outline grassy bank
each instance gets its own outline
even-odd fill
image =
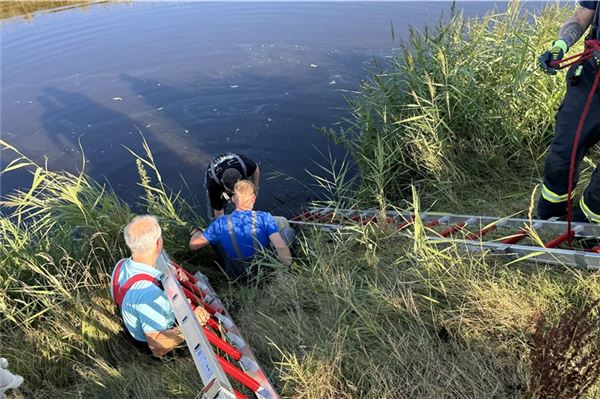
[[[424,228],[419,225],[408,235],[378,224],[358,227],[332,235],[309,232],[300,238],[298,262],[289,270],[275,269],[269,278],[242,288],[231,287],[212,264],[209,250],[192,256],[185,249],[187,228],[200,221],[187,204],[164,189],[153,170],[150,156],[137,163],[147,192],[144,207],[161,218],[168,251],[186,266],[209,273],[283,397],[304,398],[393,398],[402,397],[463,398],[561,397],[534,394],[544,389],[582,389],[595,370],[585,370],[576,361],[598,368],[598,311],[585,311],[592,298],[600,298],[600,275],[574,270],[502,263],[458,251],[455,247],[441,249],[424,240]],[[122,334],[108,294],[108,274],[117,260],[126,254],[121,229],[133,213],[108,187],[102,187],[85,177],[49,171],[21,157],[13,164],[32,169],[33,189],[13,194],[3,204],[7,213],[1,220],[0,308],[7,317],[0,322],[3,355],[10,359],[13,369],[24,376],[27,382],[15,397],[57,398],[82,397],[195,397],[199,382],[190,359],[183,357],[166,361],[153,360],[133,349]],[[585,334],[573,340],[572,318]],[[597,384],[585,396],[592,399],[600,394]],[[559,355],[556,360],[548,357],[551,352]],[[575,363],[567,356],[575,351]]]
[[[281,394],[289,398],[507,398],[600,397],[599,370],[600,316],[595,298],[600,298],[600,274],[558,267],[548,268],[465,254],[452,246],[442,248],[424,239],[425,228],[419,223],[408,233],[373,224],[328,235],[313,231],[299,237],[297,262],[289,269],[275,268],[267,278],[244,287],[231,286],[216,269],[209,249],[191,255],[186,249],[188,227],[202,223],[191,205],[164,187],[147,148],[146,154],[132,155],[131,168],[137,167],[145,193],[140,210],[159,215],[169,253],[186,267],[208,273]],[[85,176],[47,170],[2,141],[3,153],[16,160],[2,171],[31,170],[31,186],[3,198],[0,225],[0,312],[1,355],[10,359],[12,369],[27,379],[15,398],[196,398],[200,382],[190,358],[155,361],[133,349],[122,334],[108,292],[108,274],[117,260],[126,255],[121,230],[134,213],[113,191]],[[403,88],[411,71],[400,69],[374,77],[355,104],[356,126],[342,137],[359,163],[363,186],[358,199],[374,206],[403,202],[407,210],[420,207],[419,195],[404,190],[414,182],[428,195],[422,198],[428,206],[436,192],[448,205],[478,213],[504,214],[514,207],[526,206],[534,166],[551,131],[553,102],[544,103],[549,113],[537,112],[528,118],[520,112],[485,108],[521,96],[534,86],[538,96],[560,97],[560,80],[540,79],[521,90],[527,75],[511,81],[506,71],[504,88],[486,96],[477,92],[480,86],[468,81],[488,70],[474,58],[450,75],[446,66],[448,84],[414,80],[411,107]],[[401,57],[424,60],[411,64],[415,72],[434,67],[441,50],[460,47],[464,54],[478,54],[477,43],[490,51],[488,59],[496,60],[500,49],[486,35],[502,35],[528,28],[512,9],[506,16],[495,16],[477,26],[458,18],[438,29],[465,33],[445,39],[437,30],[412,35],[413,56],[406,49]],[[478,197],[477,202],[461,203],[460,183],[479,194],[514,187],[522,202],[505,204],[505,198]],[[551,7],[541,18],[547,37],[565,12]],[[522,57],[524,69],[536,75],[519,51],[516,36],[510,53]],[[431,107],[413,105],[429,92]],[[468,163],[479,166],[470,178],[463,156]],[[546,43],[536,42],[526,50],[533,54]],[[494,149],[510,157],[510,161],[492,157]],[[402,158],[408,145],[416,151],[408,158]],[[499,127],[498,111],[510,129]],[[431,167],[423,168],[420,159],[431,159]],[[501,136],[520,125],[514,136]],[[481,130],[458,129],[483,124]],[[392,68],[407,68],[398,59]],[[475,189],[485,181],[489,188]],[[495,203],[494,212],[484,210]]]

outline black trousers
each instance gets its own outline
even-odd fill
[[[547,219],[554,216],[561,216],[566,215],[569,171],[571,155],[577,128],[595,77],[596,68],[593,62],[590,60],[583,63],[583,69],[578,78],[574,76],[577,65],[572,66],[567,73],[567,92],[558,110],[554,137],[548,154],[545,160],[544,177],[544,185],[541,198],[538,203],[538,218]],[[577,183],[582,159],[591,147],[600,141],[600,88],[595,93],[592,103],[584,124],[577,150],[573,189]],[[584,216],[591,221],[600,222],[600,220],[594,220],[593,214],[600,214],[600,168],[598,165],[592,174],[591,181],[585,190],[581,203]]]

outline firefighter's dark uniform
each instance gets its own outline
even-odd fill
[[[567,92],[559,108],[556,121],[555,135],[548,154],[545,160],[544,179],[541,198],[538,203],[538,218],[547,219],[554,216],[562,216],[566,214],[567,206],[569,169],[575,135],[582,113],[593,83],[597,66],[594,59],[583,61],[582,68],[578,71],[578,64],[571,66],[567,74]],[[591,147],[600,141],[600,88],[595,93],[590,109],[584,124],[578,146],[574,179],[574,187],[577,182],[579,175],[579,167],[584,156]],[[574,219],[580,221],[588,221],[600,223],[600,164],[593,173],[589,184],[586,188],[579,202],[580,209],[574,212]],[[590,9],[597,9],[599,1],[579,1],[581,6]],[[590,38],[598,40],[600,31],[597,27],[599,15],[597,11],[593,31]]]

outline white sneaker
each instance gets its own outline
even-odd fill
[[[0,369],[0,394],[4,393],[7,389],[13,389],[17,388],[22,384],[24,380],[22,376],[12,374],[11,372],[5,369]]]

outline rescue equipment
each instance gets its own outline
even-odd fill
[[[572,223],[573,228],[565,231],[570,222],[554,220],[535,220],[516,218],[500,218],[483,216],[461,215],[443,213],[423,212],[417,216],[427,231],[427,240],[443,245],[456,244],[462,249],[471,252],[502,256],[512,260],[520,260],[541,264],[574,266],[589,270],[600,270],[600,245],[580,249],[565,245],[570,239],[577,238],[582,239],[582,243],[598,238],[600,243],[600,225],[589,223]],[[383,214],[376,210],[340,210],[327,208],[311,207],[305,212],[289,220],[290,225],[301,227],[308,227],[312,226],[324,231],[335,231],[352,228],[358,224],[381,223],[391,225],[400,231],[415,226],[416,214],[388,211]],[[542,246],[529,238],[536,236],[549,236]],[[498,238],[486,241],[483,237],[490,236],[494,231]]]
[[[249,389],[259,399],[279,399],[278,395],[270,383],[267,377],[256,361],[251,349],[242,337],[239,330],[205,276],[199,272],[193,275],[170,260],[164,250],[156,261],[156,268],[162,272],[161,282],[164,290],[173,308],[179,327],[185,336],[185,340],[204,386],[199,395],[204,399],[245,399],[248,397],[232,386],[231,379]],[[211,315],[206,325],[202,328],[193,311],[196,306],[203,306]],[[187,281],[178,281],[173,268],[177,269],[187,277]],[[237,362],[239,366],[235,366],[232,362]]]

